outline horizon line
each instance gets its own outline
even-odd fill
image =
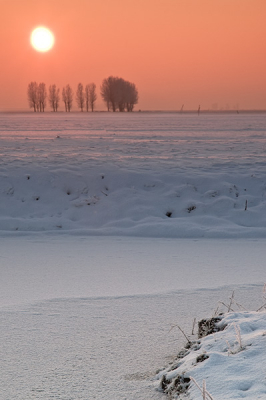
[[[49,110],[42,112],[36,112],[29,110],[22,109],[12,110],[9,109],[5,110],[0,110],[0,115],[5,113],[10,114],[21,113],[37,115],[42,114],[79,114],[83,115],[99,113],[120,114],[143,113],[176,113],[180,114],[193,113],[201,114],[202,113],[245,113],[257,112],[262,113],[266,112],[266,109],[235,109],[221,110],[205,109],[197,110],[199,109],[177,110],[151,110],[147,109],[141,110],[134,110],[130,112],[125,111],[123,112],[116,111],[116,112],[104,110],[96,110],[87,112],[86,110],[82,112],[77,110],[70,111],[72,112],[67,112],[63,110],[55,112],[51,110]]]

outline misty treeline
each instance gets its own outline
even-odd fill
[[[57,84],[50,85],[47,93],[46,84],[44,83],[31,82],[28,86],[28,92],[27,90],[29,104],[30,108],[33,108],[34,112],[44,112],[48,101],[49,105],[54,112],[58,112],[59,104],[61,97],[64,104],[66,112],[70,112],[73,106],[74,96],[74,92],[68,83],[62,90],[62,94],[60,97],[60,89],[55,85]],[[83,84],[79,83],[76,90],[75,97],[76,102],[81,111],[85,110],[83,109],[94,111],[95,103],[97,98],[96,91],[96,85],[93,83],[87,84],[84,89]]]
[[[89,110],[94,111],[97,98],[95,82],[88,84],[84,87],[82,83],[78,83],[75,93],[69,84],[64,87],[60,96],[60,89],[54,84],[49,86],[48,91],[47,91],[45,83],[30,82],[27,91],[29,106],[36,112],[44,112],[48,102],[52,111],[57,112],[59,107],[60,100],[63,100],[65,111],[70,112],[73,106],[74,99],[78,107],[82,113],[85,109],[88,113]],[[128,82],[121,78],[111,76],[105,79],[104,79],[100,88],[100,94],[107,107],[108,111],[112,110],[114,113],[117,109],[121,112],[126,111],[133,111],[134,105],[138,103],[138,92],[135,84]]]
[[[138,92],[136,87],[134,83],[128,82],[121,78],[111,76],[108,78],[103,80],[100,90],[101,90],[101,95],[106,105],[109,112],[111,108],[114,113],[117,109],[121,112],[125,111],[125,110],[129,111],[133,111],[134,105],[138,103]]]

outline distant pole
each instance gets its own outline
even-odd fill
[[[199,104],[198,111],[198,116],[200,113],[200,106]]]
[[[182,113],[183,112],[184,104],[183,104],[180,111]]]

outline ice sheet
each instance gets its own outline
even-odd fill
[[[57,298],[123,296],[142,294],[154,294],[186,289],[203,288],[214,288],[236,284],[262,284],[266,279],[265,263],[266,253],[264,239],[250,240],[242,239],[236,240],[200,239],[202,240],[101,237],[54,236],[30,235],[29,236],[1,238],[0,251],[1,278],[0,283],[0,305],[7,305],[46,299]]]

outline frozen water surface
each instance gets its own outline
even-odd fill
[[[187,333],[191,333],[193,317],[204,317],[212,314],[218,300],[228,298],[234,287],[228,287],[223,289],[187,290],[169,294],[136,296],[115,298],[100,298],[58,299],[2,309],[0,313],[1,325],[1,399],[83,399],[164,399],[163,395],[156,391],[158,384],[154,379],[157,369],[166,365],[172,361],[185,341],[180,332],[176,328],[169,332],[172,325],[178,323]],[[236,286],[237,300],[248,307],[259,303],[262,287],[256,285]]]
[[[233,115],[149,114],[118,115],[100,113],[95,115],[63,114],[54,115],[0,114],[0,260],[1,378],[0,400],[49,399],[71,400],[104,399],[163,399],[163,395],[155,390],[159,383],[154,380],[156,370],[171,361],[185,341],[179,331],[169,328],[177,323],[189,333],[194,317],[198,319],[212,314],[219,300],[226,300],[234,289],[238,300],[247,308],[255,308],[261,304],[262,287],[265,280],[265,242],[266,230],[265,195],[266,191],[265,172],[265,138],[266,114]]]
[[[130,296],[162,293],[180,290],[217,288],[222,286],[244,284],[250,283],[255,284],[263,283],[265,278],[265,262],[266,254],[265,243],[263,239],[251,240],[242,239],[236,240],[203,239],[199,240],[183,239],[136,238],[57,236],[46,237],[3,237],[0,244],[1,280],[0,302],[2,306],[54,298],[95,297],[99,298],[106,297]]]

